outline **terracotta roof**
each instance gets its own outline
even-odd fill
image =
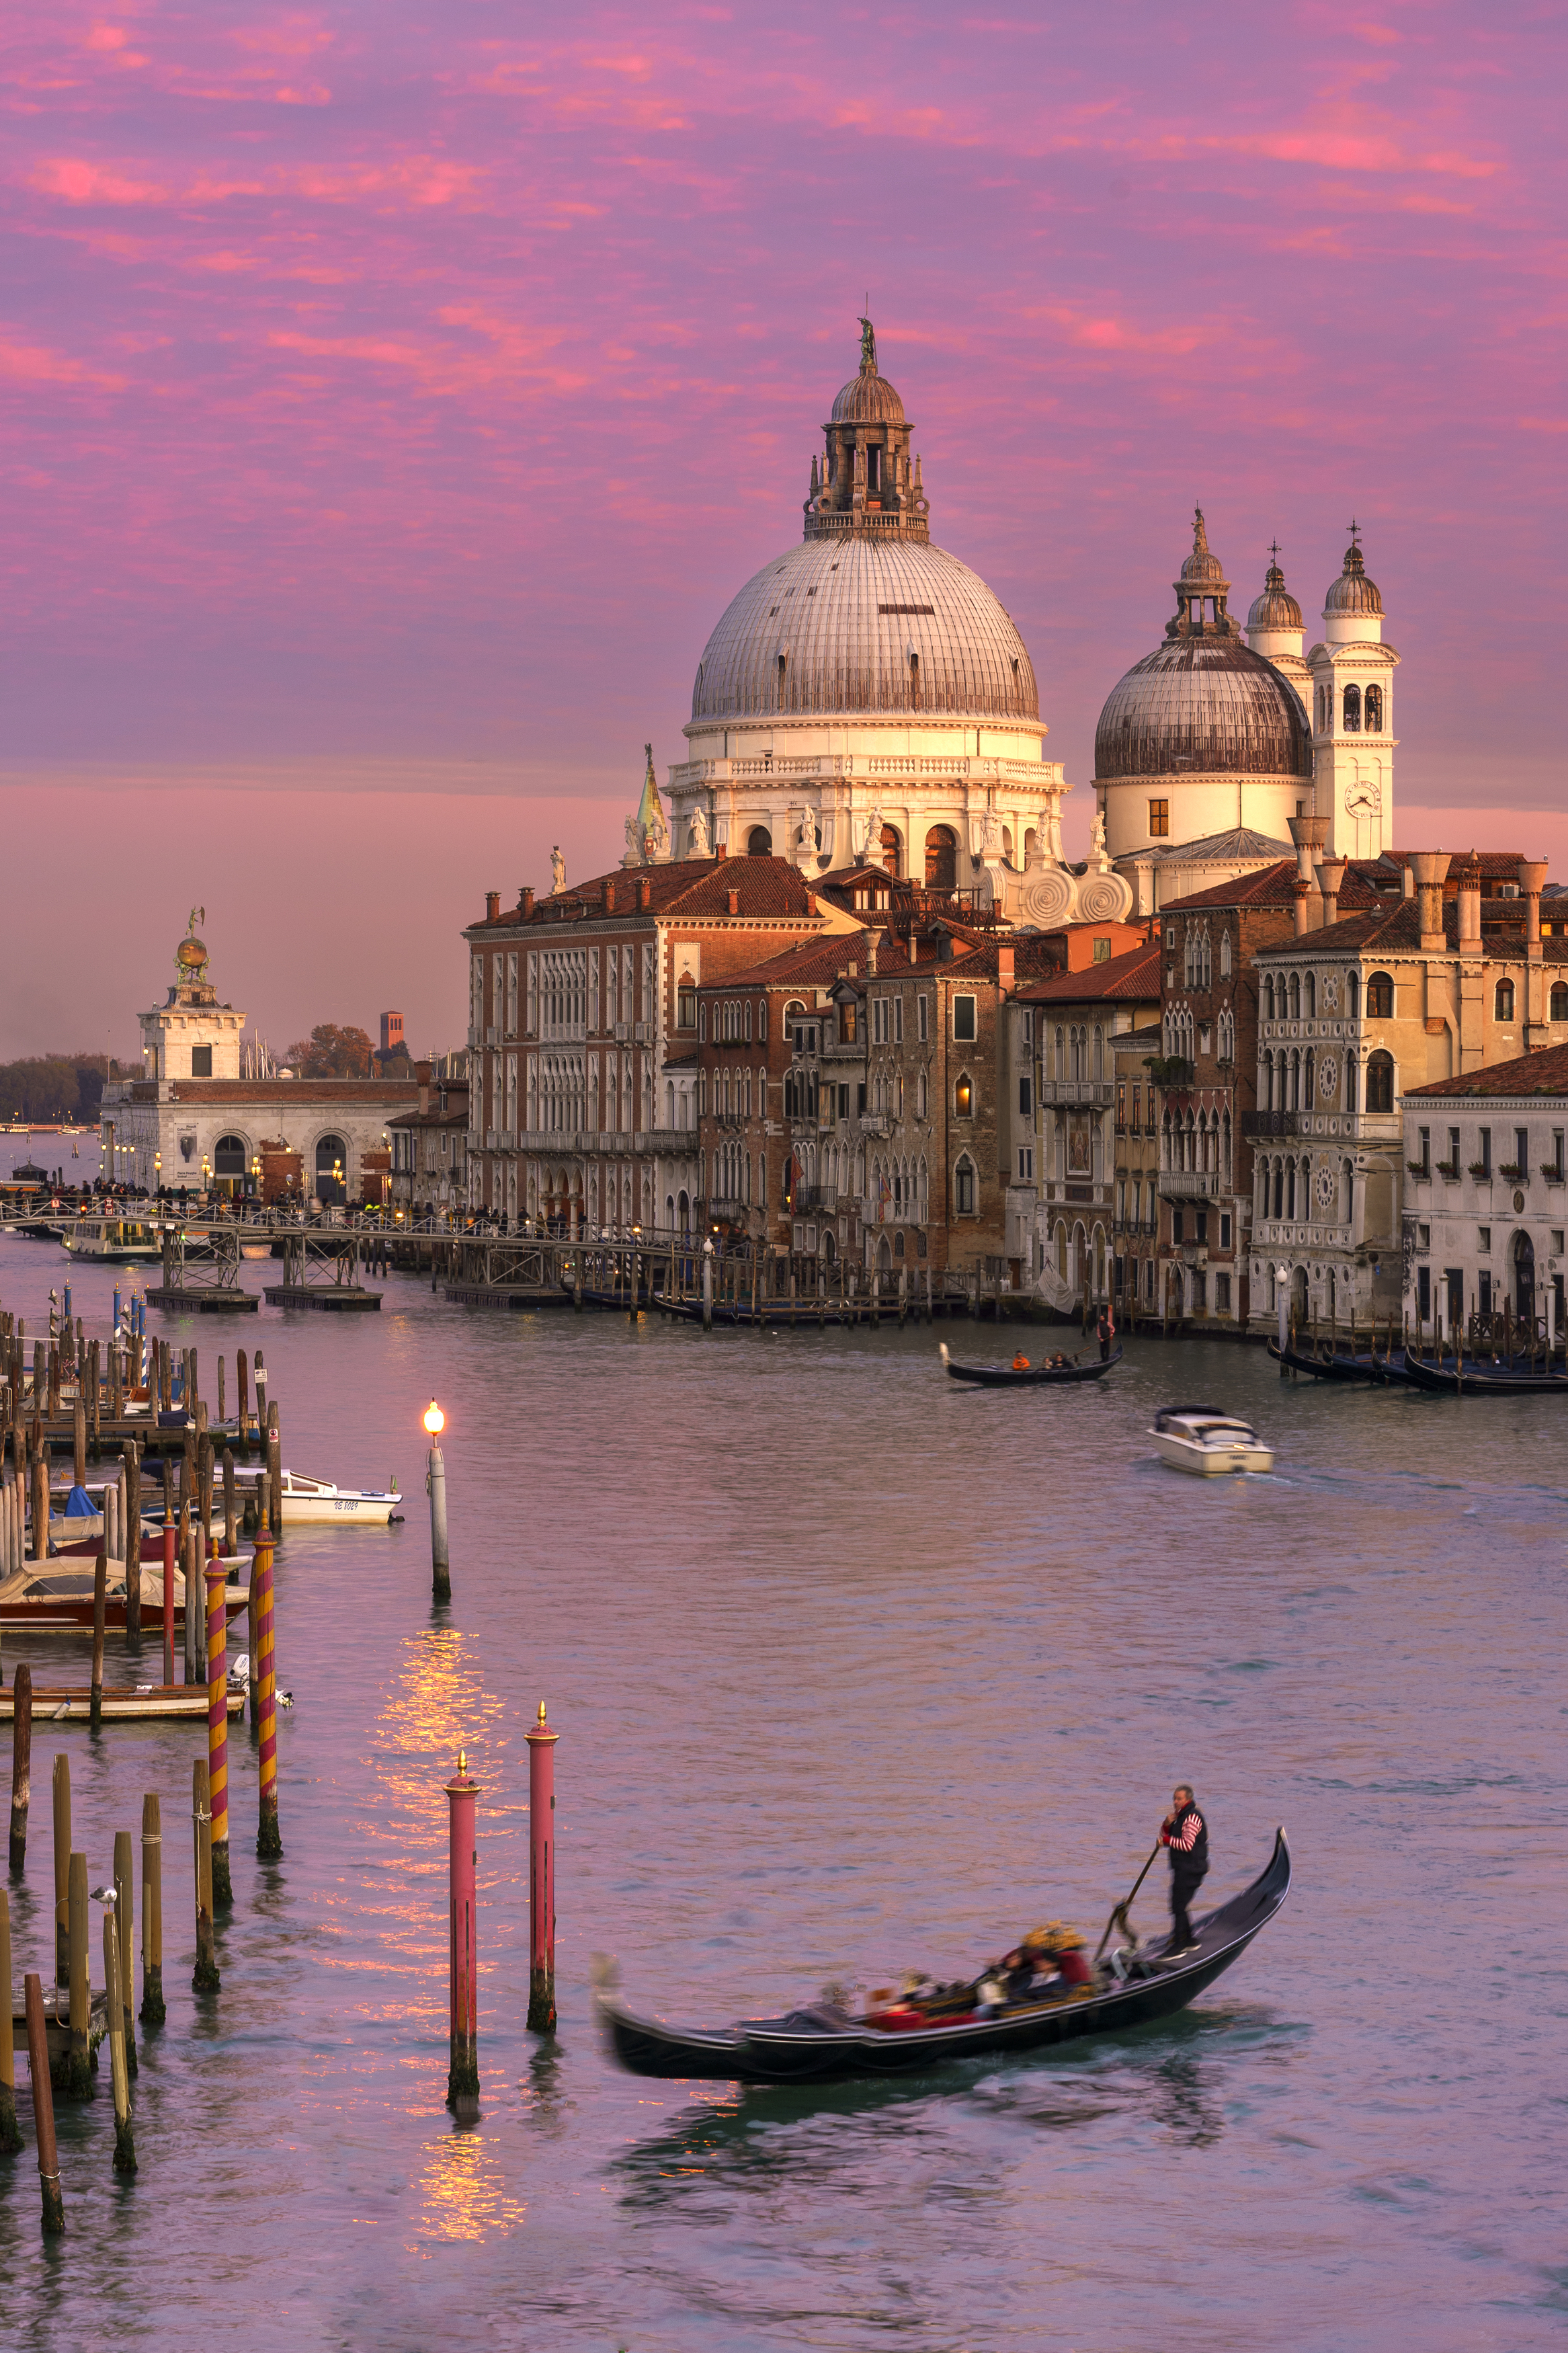
[[[363,1104],[403,1107],[416,1102],[417,1086],[412,1078],[405,1080],[386,1079],[180,1080],[170,1082],[173,1100],[197,1104],[254,1105],[258,1108],[279,1109],[294,1104],[313,1103],[342,1107]]]
[[[1421,923],[1419,900],[1403,898],[1370,912],[1349,916],[1330,926],[1257,950],[1258,958],[1300,958],[1321,954],[1405,955],[1420,953]],[[1505,955],[1510,962],[1523,962],[1522,934],[1517,927],[1486,924],[1483,901],[1482,952]],[[1446,951],[1458,953],[1458,910],[1457,899],[1447,899],[1442,904],[1443,930]],[[1568,939],[1553,938],[1542,941],[1543,962],[1568,960]]]
[[[1162,991],[1162,951],[1156,944],[1130,950],[1121,955],[1072,971],[1055,974],[1017,993],[1021,1002],[1033,1003],[1110,1000],[1159,1000]]]
[[[1558,1095],[1568,1094],[1568,1045],[1544,1050],[1420,1087],[1402,1091],[1404,1100],[1448,1097]]]
[[[702,984],[702,993],[731,993],[739,989],[826,985],[846,974],[853,962],[864,975],[868,944],[867,931],[846,934],[841,932],[800,941],[739,973]],[[879,935],[879,955],[886,954],[886,934]]]
[[[1151,1047],[1163,1053],[1163,1034],[1160,1025],[1155,1025],[1131,1031],[1114,1033],[1109,1042],[1113,1050]]]
[[[605,885],[614,884],[616,902],[607,919],[614,921],[640,913],[660,916],[721,917],[729,913],[729,893],[739,893],[742,916],[810,915],[815,912],[810,890],[795,868],[783,859],[746,857],[679,860],[635,868],[616,868],[576,887],[537,900],[529,916],[517,904],[464,927],[467,934],[491,929],[538,928],[604,917]],[[647,883],[650,903],[647,911],[637,907],[637,885]]]
[[[1523,854],[1520,852],[1488,851],[1462,852],[1452,852],[1447,881],[1451,883],[1458,871],[1473,861],[1482,877],[1514,881]],[[1408,849],[1385,851],[1384,860],[1397,870],[1408,864],[1419,852]]]
[[[1207,908],[1277,907],[1294,910],[1298,868],[1295,860],[1281,860],[1278,864],[1244,874],[1231,881],[1167,902],[1161,910],[1162,916]],[[1363,877],[1373,863],[1357,861],[1348,865],[1338,902],[1342,907],[1359,910],[1386,904]],[[1318,892],[1314,890],[1311,902],[1321,903]]]

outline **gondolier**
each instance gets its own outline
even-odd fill
[[[1168,1849],[1171,1866],[1171,1902],[1173,1926],[1167,1957],[1174,1957],[1195,1948],[1188,1907],[1208,1869],[1207,1828],[1190,1785],[1180,1784],[1173,1789],[1171,1812],[1161,1826],[1158,1842]]]

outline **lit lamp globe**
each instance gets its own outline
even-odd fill
[[[433,1398],[423,1417],[424,1426],[433,1440],[437,1439],[444,1427],[446,1416]]]

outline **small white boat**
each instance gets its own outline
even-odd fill
[[[1161,1459],[1171,1466],[1201,1477],[1239,1472],[1268,1473],[1273,1470],[1274,1454],[1247,1423],[1212,1406],[1195,1405],[1160,1410],[1151,1433]]]
[[[398,1492],[353,1491],[282,1470],[282,1527],[353,1522],[365,1525],[387,1525],[398,1511],[403,1498]]]

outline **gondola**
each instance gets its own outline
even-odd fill
[[[1405,1377],[1420,1389],[1445,1396],[1568,1394],[1568,1372],[1533,1373],[1521,1369],[1521,1360],[1500,1364],[1469,1360],[1433,1363],[1407,1355]]]
[[[1275,1340],[1268,1341],[1268,1355],[1290,1370],[1330,1382],[1382,1385],[1414,1385],[1405,1366],[1406,1352],[1403,1347],[1390,1351],[1352,1353],[1331,1346],[1327,1353],[1287,1345],[1282,1349]]]
[[[1030,1386],[1079,1384],[1100,1379],[1121,1361],[1122,1351],[1120,1345],[1105,1360],[1096,1356],[1083,1363],[1071,1362],[1063,1366],[1044,1364],[1022,1369],[1002,1364],[971,1364],[952,1359],[945,1343],[939,1345],[944,1368],[951,1378],[985,1386]]]
[[[1144,2023],[1179,2012],[1230,1967],[1280,1909],[1289,1889],[1291,1858],[1281,1829],[1267,1867],[1247,1890],[1194,1923],[1196,1948],[1176,1962],[1163,1958],[1170,1939],[1139,1952],[1118,1950],[1100,1982],[1062,1996],[1026,1999],[986,2018],[964,2016],[890,2031],[826,2000],[773,2018],[744,2020],[725,2030],[679,2031],[633,2014],[605,1982],[595,1988],[595,2010],[612,2053],[631,2073],[658,2077],[717,2079],[763,2084],[784,2084],[882,2075],[924,2068],[958,2057],[1004,2058]]]

